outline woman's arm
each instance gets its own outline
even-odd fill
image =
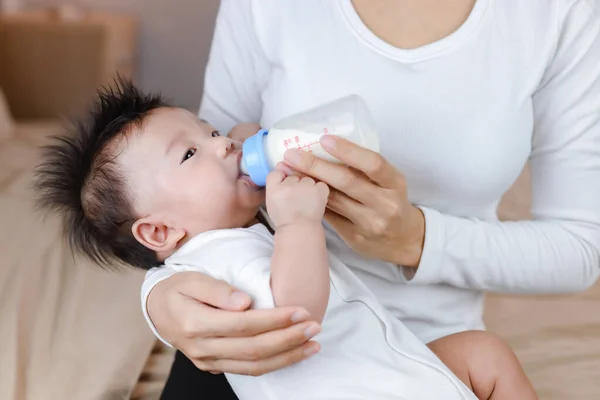
[[[532,177],[532,213],[534,221],[491,223],[452,217],[424,208],[428,232],[421,264],[414,278],[415,283],[443,281],[457,286],[481,289],[522,293],[567,292],[584,290],[595,282],[600,272],[600,20],[599,7],[590,1],[579,1],[572,4],[563,14],[564,19],[559,25],[556,52],[533,98],[535,124],[530,161]]]
[[[207,371],[252,375],[259,375],[283,368],[307,358],[318,351],[319,345],[305,335],[316,335],[319,331],[319,324],[310,321],[308,312],[298,307],[286,307],[244,311],[250,306],[250,297],[223,281],[217,280],[199,272],[175,272],[165,267],[165,273],[172,276],[163,280],[150,278],[144,286],[142,294],[143,309],[147,308],[146,318],[155,333],[163,342],[180,350],[200,369]]]
[[[326,139],[321,142],[333,155],[361,172],[356,172],[330,164],[303,152],[286,154],[286,162],[296,170],[326,182],[335,189],[332,193],[328,219],[350,246],[364,255],[416,268],[403,267],[412,284],[446,283],[459,287],[483,290],[519,293],[552,293],[584,290],[594,283],[600,273],[600,21],[599,8],[590,1],[577,1],[564,11],[564,22],[560,20],[556,52],[534,97],[535,125],[530,161],[533,185],[533,221],[505,222],[488,222],[445,215],[426,207],[421,208],[425,218],[425,243],[419,244],[424,231],[414,207],[408,204],[403,176],[380,156],[341,140]]]
[[[253,18],[253,1],[222,0],[217,18],[210,54],[205,74],[204,91],[199,113],[200,117],[208,121],[222,132],[227,132],[235,125],[242,122],[259,122],[262,112],[262,103],[261,94],[265,87],[272,68],[264,52],[254,26],[257,22]]]

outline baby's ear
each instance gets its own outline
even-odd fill
[[[136,221],[132,227],[132,232],[137,241],[144,245],[146,247],[158,253],[168,253],[174,251],[177,247],[181,239],[185,237],[185,230],[168,226],[163,223],[156,220],[151,217],[146,217]]]

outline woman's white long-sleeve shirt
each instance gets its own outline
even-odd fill
[[[365,99],[379,128],[382,154],[406,176],[410,201],[423,209],[426,220],[426,240],[420,265],[411,280],[401,267],[356,256],[332,231],[328,232],[329,246],[374,292],[381,302],[425,342],[457,331],[482,328],[482,291],[521,293],[557,293],[583,290],[594,283],[600,272],[600,6],[599,0],[478,0],[466,22],[449,37],[413,50],[397,49],[375,36],[362,22],[349,0],[266,1],[262,0],[222,0],[205,79],[205,92],[199,115],[225,133],[237,122],[259,122],[265,129],[281,118],[354,92]],[[529,160],[533,186],[533,221],[499,222],[495,213],[499,201]],[[151,288],[174,272],[163,268],[149,271],[141,292],[144,305]]]

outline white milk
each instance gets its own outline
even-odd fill
[[[290,149],[298,149],[309,152],[318,157],[334,162],[340,163],[322,148],[318,140],[324,135],[334,135],[342,137],[372,151],[379,152],[379,140],[374,123],[367,107],[362,98],[356,95],[351,95],[283,119],[274,124],[270,130],[261,130],[255,135],[247,139],[244,145],[242,161],[240,167],[243,173],[247,174],[258,186],[264,186],[266,182],[266,176],[279,162],[283,161],[285,152]]]

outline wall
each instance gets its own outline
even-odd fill
[[[22,4],[21,0],[0,0],[0,13],[9,13],[19,11],[22,5]]]
[[[138,18],[140,23],[138,65],[136,80],[141,87],[147,90],[160,90],[177,104],[196,112],[201,98],[205,66],[209,52],[215,18],[220,0],[88,0],[70,1],[52,0],[22,0],[28,7],[54,5],[62,3],[75,3],[102,10],[124,12],[130,13]]]

